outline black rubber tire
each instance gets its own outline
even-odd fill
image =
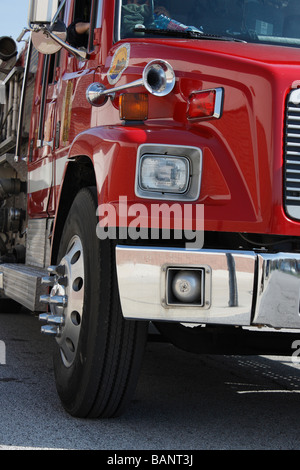
[[[99,240],[96,235],[96,210],[97,204],[95,188],[85,188],[77,194],[66,220],[61,240],[58,258],[58,262],[64,256],[69,242],[75,234],[79,236],[82,244],[84,257],[84,294],[83,311],[81,327],[76,355],[73,363],[68,368],[64,363],[58,345],[55,349],[54,356],[54,370],[57,390],[62,403],[67,412],[73,416],[84,418],[108,418],[120,415],[132,397],[136,387],[145,346],[148,328],[148,322],[127,321],[122,316],[117,283],[115,260],[115,242],[108,240]]]

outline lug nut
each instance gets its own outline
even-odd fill
[[[46,322],[48,321],[49,313],[43,313],[39,314],[39,320],[42,321],[46,321]]]
[[[64,317],[59,315],[49,315],[47,321],[49,324],[58,325],[63,325],[64,323]]]
[[[55,326],[46,325],[41,327],[41,333],[42,333],[49,336],[59,336],[60,334],[59,328]]]
[[[55,281],[54,277],[53,276],[49,276],[47,277],[43,277],[41,280],[41,284],[52,287],[54,285]]]
[[[65,287],[69,286],[68,285],[68,277],[66,276],[62,276],[64,277],[60,277],[58,280],[59,285]]]
[[[55,296],[45,295],[41,295],[40,298],[40,302],[52,305],[50,304],[57,306],[61,306],[66,307],[68,302],[68,300],[67,296],[53,295]]]
[[[48,313],[43,313],[39,315],[39,320],[47,322],[48,324],[55,325],[63,325],[64,323],[64,317],[60,315],[52,315]]]
[[[41,295],[40,298],[40,302],[43,303],[48,303],[49,305],[50,301],[50,295]]]
[[[65,274],[65,266],[63,265],[59,265],[57,266],[49,266],[48,269],[47,269],[50,274],[55,274],[59,276],[64,276]]]

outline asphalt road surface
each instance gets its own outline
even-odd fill
[[[125,414],[120,418],[109,420],[82,420],[69,417],[62,408],[56,393],[53,376],[51,351],[54,339],[40,335],[40,322],[25,310],[19,314],[0,314],[0,417],[0,450],[31,449],[100,450],[177,450],[282,449],[300,449],[298,428],[300,417],[300,365],[292,362],[291,357],[277,358],[269,356],[200,356],[181,351],[166,343],[148,343],[140,379],[134,399]]]

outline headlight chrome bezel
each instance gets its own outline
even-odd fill
[[[202,151],[196,147],[164,145],[162,144],[143,144],[138,149],[136,170],[135,187],[135,193],[139,198],[167,200],[188,201],[194,201],[199,198],[201,182],[202,164]],[[168,189],[150,188],[146,188],[141,182],[141,174],[142,166],[147,158],[160,160],[167,159],[171,162],[176,160],[184,163],[186,168],[187,176],[186,183],[181,190],[176,191]]]

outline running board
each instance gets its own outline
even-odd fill
[[[45,304],[40,301],[40,296],[47,293],[48,286],[42,283],[42,278],[48,275],[47,269],[21,264],[0,264],[0,293],[4,294],[7,297],[16,301],[31,311],[45,311]]]

